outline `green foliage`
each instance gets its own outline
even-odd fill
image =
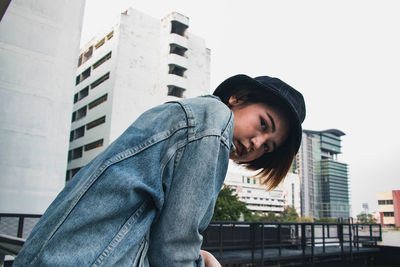
[[[245,221],[260,222],[298,222],[299,220],[299,216],[296,211],[292,206],[287,206],[284,210],[280,215],[280,216],[276,215],[274,212],[270,212],[266,214],[262,212],[255,212],[247,216],[247,218],[245,215]]]
[[[302,222],[306,223],[310,222],[314,222],[314,219],[310,217],[302,216],[300,218],[299,216],[298,222]]]
[[[220,192],[215,205],[214,214],[212,220],[238,221],[241,216],[247,217],[252,214],[247,208],[245,203],[238,200],[237,196],[229,186],[225,186]]]
[[[299,216],[296,211],[296,209],[292,206],[287,206],[284,210],[281,215],[281,221],[284,222],[298,222],[299,220]]]
[[[319,222],[330,223],[338,223],[338,219],[336,218],[320,217],[322,218],[316,219],[315,218],[315,222]]]
[[[372,224],[378,223],[377,222],[375,218],[374,219],[372,214],[360,213],[362,214],[357,215],[357,219],[359,223]]]
[[[250,214],[244,217],[245,221],[256,222],[278,222],[280,218],[279,217],[274,214],[276,213],[271,212],[267,214],[266,214],[262,212],[255,212]]]

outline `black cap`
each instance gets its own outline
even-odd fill
[[[296,137],[296,152],[299,149],[302,137],[302,127],[301,125],[305,118],[306,110],[303,95],[295,89],[281,80],[277,78],[266,76],[261,76],[253,78],[243,74],[239,74],[228,78],[217,87],[213,94],[219,97],[223,102],[227,104],[230,97],[237,91],[246,86],[247,89],[254,90],[261,90],[267,93],[273,94],[275,96],[280,99],[285,109],[290,113],[292,124],[292,130]]]

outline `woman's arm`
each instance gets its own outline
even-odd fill
[[[221,265],[212,254],[206,251],[202,250],[200,250],[200,252],[202,256],[204,261],[205,267],[221,267]]]
[[[212,217],[216,199],[226,174],[229,155],[229,151],[217,136],[208,136],[191,142],[184,147],[177,151],[175,160],[169,163],[166,169],[170,169],[174,165],[170,184],[165,184],[165,201],[160,215],[153,225],[150,231],[150,242],[148,254],[150,265],[159,266],[201,266],[202,259],[200,255],[200,250],[202,242],[201,232],[206,229]],[[166,180],[169,179],[167,174]]]

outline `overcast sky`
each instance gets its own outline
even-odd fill
[[[226,78],[235,74],[242,73],[252,76],[266,75],[279,77],[303,93],[306,101],[307,116],[302,128],[313,130],[336,128],[346,133],[342,139],[343,153],[338,160],[348,163],[353,216],[361,212],[363,203],[368,203],[370,213],[377,210],[377,192],[382,191],[400,190],[400,125],[399,113],[400,81],[400,21],[398,1],[338,0],[325,1],[315,0],[290,1],[248,0],[213,0],[194,1],[186,0],[116,0],[112,1],[100,0],[86,0],[86,6],[82,34],[82,42],[86,42],[97,32],[109,29],[114,18],[130,6],[151,16],[161,19],[174,10],[190,18],[188,31],[205,39],[207,47],[211,49],[211,91]]]

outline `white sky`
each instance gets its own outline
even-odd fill
[[[174,10],[189,17],[189,32],[205,39],[207,47],[211,49],[211,91],[226,78],[235,74],[242,73],[252,76],[266,75],[279,77],[303,93],[306,101],[307,116],[302,128],[314,130],[336,128],[346,133],[342,139],[343,153],[338,160],[349,164],[349,171],[353,216],[361,212],[363,203],[368,203],[370,213],[377,210],[376,192],[400,189],[400,155],[399,97],[400,83],[400,21],[398,0],[380,0],[329,0],[276,1],[264,0],[205,0],[201,1],[185,0],[87,0],[82,34],[82,43],[87,42],[97,31],[106,31],[115,17],[130,6],[153,17],[161,19]]]

